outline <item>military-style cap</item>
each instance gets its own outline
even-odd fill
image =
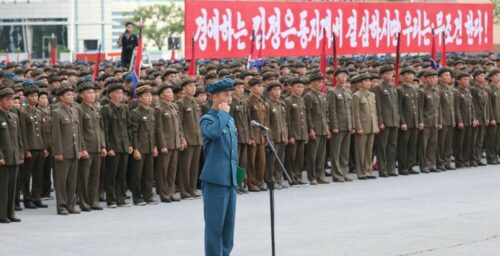
[[[349,75],[349,73],[347,69],[342,67],[338,68],[334,71],[334,76],[336,76],[342,73],[346,73],[344,74]]]
[[[378,73],[372,72],[370,73],[371,79],[371,80],[378,79],[380,79],[380,74]]]
[[[32,77],[37,77],[43,74],[43,70],[38,69],[34,69],[31,74]]]
[[[48,82],[51,83],[64,80],[61,76],[52,75],[48,78]]]
[[[221,78],[231,75],[231,71],[228,69],[222,69],[218,72],[218,76]]]
[[[170,88],[173,92],[173,86],[169,84],[165,83],[164,83],[160,85],[157,90],[158,95],[159,95],[165,90]]]
[[[179,72],[175,69],[171,68],[167,68],[163,74],[163,77],[168,76],[172,74],[178,74]]]
[[[280,66],[280,70],[284,68],[290,68],[290,65],[288,64],[283,64],[281,65]]]
[[[62,85],[58,88],[55,90],[55,94],[56,96],[60,96],[69,91],[73,91],[73,88],[68,84],[64,84]]]
[[[196,82],[196,81],[190,78],[186,78],[182,80],[181,84],[181,88],[182,88],[190,84],[195,84]]]
[[[297,63],[293,66],[296,68],[306,68],[306,65],[304,63],[300,62]]]
[[[42,80],[36,80],[34,83],[37,87],[41,89],[46,88],[48,87],[48,83],[46,81]]]
[[[23,88],[29,87],[30,86],[34,84],[33,80],[29,79],[28,79],[24,81],[23,84]]]
[[[13,62],[9,62],[6,66],[6,69],[17,68],[19,65],[17,63]]]
[[[267,91],[271,91],[273,88],[277,87],[281,88],[281,83],[277,81],[274,81],[270,82],[267,86]]]
[[[500,69],[498,68],[494,68],[492,69],[491,69],[487,76],[487,78],[491,78],[491,77],[495,76],[495,75],[500,73]]]
[[[423,72],[423,76],[426,77],[432,76],[436,76],[439,74],[433,69],[427,69]]]
[[[473,73],[473,78],[477,78],[475,77],[481,74],[486,74],[486,72],[482,69],[476,69]]]
[[[303,80],[300,78],[298,77],[294,77],[290,79],[289,82],[291,86],[294,86],[296,84],[305,84]]]
[[[14,95],[15,92],[10,88],[9,87],[5,87],[1,89],[0,90],[0,99],[5,97]]]
[[[243,85],[244,85],[244,81],[240,79],[235,79],[234,82],[234,86]]]
[[[313,73],[309,75],[309,81],[311,82],[316,81],[320,81],[324,80],[324,76],[319,72],[315,72],[317,73]]]
[[[358,75],[358,81],[356,82],[361,82],[367,80],[371,80],[371,76],[370,73],[362,73]]]
[[[455,66],[459,64],[466,64],[464,60],[460,59],[459,59],[455,61],[454,64]]]
[[[384,65],[386,66],[382,66],[379,71],[380,74],[383,74],[387,72],[394,71],[394,66],[390,65]]]
[[[261,79],[258,77],[254,77],[250,79],[248,83],[250,87],[251,87],[255,85],[261,84],[262,83],[262,79]]]
[[[49,92],[47,89],[44,89],[40,88],[38,92],[39,98],[41,95],[45,95],[49,96],[50,93]]]
[[[219,80],[211,83],[207,85],[207,92],[211,94],[215,94],[226,91],[234,90],[234,82],[233,80],[229,78],[224,78],[226,79]]]
[[[445,73],[448,72],[453,76],[453,71],[452,69],[447,67],[444,67],[438,70],[438,76],[440,76]]]
[[[90,81],[84,81],[86,82],[82,82],[77,88],[78,93],[82,93],[83,91],[90,90],[95,90],[97,87],[94,82]]]
[[[466,72],[458,72],[455,77],[456,80],[459,80],[464,77],[470,77],[470,74]]]
[[[262,76],[262,79],[265,81],[272,79],[275,79],[279,77],[279,75],[275,72],[271,71],[267,71],[269,72],[265,72]]]
[[[150,93],[151,91],[151,86],[149,85],[144,85],[142,86],[137,88],[135,92],[136,95],[139,96],[140,96],[146,93]]]
[[[359,74],[356,74],[352,76],[351,77],[349,81],[351,84],[354,84],[359,82]]]
[[[120,85],[124,83],[124,80],[119,78],[112,77],[108,77],[104,82],[106,88],[107,87],[111,85],[116,83],[120,84]]]
[[[24,88],[23,95],[26,97],[32,94],[40,92],[39,91],[39,89],[36,85],[32,84],[30,85],[29,85],[25,87]]]
[[[116,90],[120,90],[125,91],[125,90],[124,86],[120,83],[112,83],[106,86],[106,88],[107,94],[109,94],[114,91]]]
[[[204,87],[202,86],[198,86],[196,89],[195,95],[194,96],[196,97],[201,94],[206,94],[206,91]]]
[[[403,75],[407,73],[412,73],[410,74],[416,75],[416,72],[414,68],[410,66],[409,66],[402,68],[400,72],[400,75]]]

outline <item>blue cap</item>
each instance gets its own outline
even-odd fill
[[[24,81],[23,84],[23,88],[26,88],[34,84],[33,80],[29,79],[28,79]]]
[[[132,82],[133,75],[131,71],[130,73],[125,74],[123,77],[124,80],[128,82]]]
[[[18,83],[22,82],[22,80],[19,76],[15,76],[11,79],[15,82],[13,83]]]
[[[14,80],[16,76],[14,73],[4,73],[3,78],[4,79],[12,79]]]
[[[207,85],[207,92],[211,94],[214,94],[226,91],[233,90],[234,90],[234,82],[233,80],[229,78],[224,78],[226,79],[219,80],[211,83]]]

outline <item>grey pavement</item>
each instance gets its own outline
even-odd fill
[[[393,256],[404,255],[447,256],[496,256],[500,255],[500,166],[488,166],[441,173],[362,181],[356,180],[350,183],[298,187],[276,191],[276,245],[277,255],[306,255]],[[48,201],[49,209],[25,210],[17,213],[23,223],[0,225],[0,256],[21,255],[51,256],[92,255],[167,255],[186,256],[203,255],[203,220],[201,200],[187,200],[182,202],[149,206],[112,209],[77,215],[63,216],[56,215],[54,201]],[[237,256],[271,255],[270,238],[269,197],[267,191],[238,197],[235,243],[233,254]]]

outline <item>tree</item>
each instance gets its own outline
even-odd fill
[[[498,0],[492,0],[492,2],[494,6],[494,21],[496,24],[500,24],[500,1]]]
[[[156,47],[158,47],[160,51],[165,44],[166,39],[174,35],[182,33],[184,30],[184,10],[180,7],[171,2],[170,4],[159,4],[140,7],[136,10],[130,13],[132,22],[136,24],[144,23],[144,26],[142,32],[144,37],[152,41]]]

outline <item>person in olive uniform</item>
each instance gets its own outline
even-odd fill
[[[60,215],[77,214],[81,212],[76,205],[76,196],[75,194],[77,185],[78,159],[83,158],[88,158],[88,154],[83,149],[81,126],[81,116],[79,111],[73,106],[74,100],[73,88],[68,84],[63,84],[55,92],[59,100],[59,106],[52,111],[52,149],[54,157],[55,188],[56,192],[57,212]]]
[[[278,156],[282,163],[284,163],[285,157],[285,147],[288,142],[288,125],[286,115],[285,103],[280,99],[281,95],[281,83],[277,81],[272,81],[267,85],[267,89],[269,97],[268,105],[269,109],[269,127],[271,131],[272,140]],[[274,156],[273,158],[267,160],[273,162],[272,166],[274,166],[273,177],[275,188],[279,189],[288,187],[283,178],[283,170]]]
[[[24,83],[24,94],[27,100],[27,105],[22,108],[19,120],[23,139],[24,157],[25,161],[22,176],[22,185],[24,205],[26,209],[34,209],[38,207],[46,209],[47,205],[42,203],[41,200],[43,188],[43,169],[46,156],[47,158],[48,152],[42,134],[42,112],[36,106],[38,102],[38,87],[34,85],[31,80],[26,80]]]
[[[42,197],[47,198],[51,198],[52,180],[52,171],[53,161],[51,145],[51,108],[49,105],[49,92],[45,89],[40,89],[38,94],[39,96],[37,108],[41,110],[42,114],[42,135],[45,147],[48,151],[48,155],[45,159],[43,169],[43,178]]]
[[[238,155],[239,166],[244,169],[248,171],[248,157],[247,157],[250,140],[249,133],[249,126],[248,109],[246,100],[244,99],[245,85],[243,80],[236,79],[234,82],[234,87],[233,98],[231,103],[230,114],[234,119],[235,123],[238,133]],[[243,193],[248,192],[246,188],[248,184],[244,184],[238,189]]]
[[[340,182],[353,181],[348,175],[349,169],[349,159],[351,135],[354,129],[352,111],[352,91],[347,87],[348,73],[347,69],[339,68],[333,73],[337,82],[335,87],[327,92],[327,97],[329,105],[329,120],[332,136],[330,140],[330,148],[332,167],[332,178],[334,182]]]
[[[472,156],[471,144],[472,142],[472,128],[478,125],[474,115],[475,110],[472,96],[469,90],[469,85],[470,75],[464,72],[460,72],[456,75],[455,79],[458,85],[455,91],[454,97],[455,107],[455,117],[456,127],[454,132],[453,145],[454,143],[453,153],[455,160],[455,168],[469,167]]]
[[[438,132],[437,164],[437,169],[442,170],[440,171],[454,170],[455,168],[451,166],[451,160],[453,140],[453,129],[455,125],[454,102],[454,96],[452,80],[452,70],[445,67],[438,70],[439,84],[437,88],[440,96],[440,105],[442,116],[442,128]]]
[[[194,80],[188,78],[183,80],[181,85],[183,89],[185,96],[177,102],[182,128],[184,135],[185,141],[182,142],[188,145],[184,150],[180,152],[179,161],[178,179],[179,187],[182,199],[189,199],[201,197],[197,192],[197,185],[201,152],[202,145],[202,141],[199,124],[199,120],[201,116],[201,107],[194,97],[196,90],[196,85]]]
[[[88,157],[79,159],[78,168],[78,184],[77,184],[79,203],[82,211],[99,210],[103,210],[99,203],[99,183],[101,167],[101,159],[107,155],[104,134],[104,127],[99,108],[96,103],[96,86],[92,81],[81,83],[77,89],[82,102],[78,107],[82,118],[82,133],[84,148]]]
[[[154,157],[157,157],[158,153],[156,145],[155,124],[154,110],[151,108],[152,100],[151,86],[147,84],[137,88],[135,92],[139,101],[139,106],[130,112],[130,123],[129,128],[131,143],[133,150],[133,159],[131,165],[131,188],[134,205],[143,206],[147,204],[157,204],[153,197],[153,193],[152,189],[154,180]]]
[[[360,74],[352,79],[352,83],[359,84],[359,90],[353,94],[352,108],[354,127],[356,131],[355,142],[355,150],[356,168],[358,179],[363,180],[377,178],[372,174],[373,164],[372,158],[373,156],[373,149],[375,136],[379,131],[379,124],[377,115],[376,98],[374,93],[370,91],[370,74]]]
[[[128,132],[126,128],[129,121],[129,111],[127,105],[122,103],[124,98],[124,92],[123,81],[120,79],[111,79],[106,82],[107,94],[111,102],[101,108],[101,115],[104,124],[105,140],[107,155],[105,160],[106,170],[105,182],[106,198],[107,204],[109,208],[124,207],[129,207],[130,205],[126,200],[124,193],[126,181],[125,177],[129,155],[134,151],[130,144]]]
[[[156,164],[155,185],[162,202],[180,201],[179,197],[175,196],[175,182],[177,173],[178,159],[180,150],[185,148],[186,145],[182,143],[184,137],[179,118],[178,107],[174,102],[173,87],[165,83],[157,90],[160,97],[160,101],[155,107],[156,135],[156,140],[158,151],[158,155]]]
[[[291,86],[291,94],[285,101],[287,111],[288,135],[289,136],[285,154],[285,167],[290,174],[294,184],[302,185],[307,184],[303,181],[302,170],[304,165],[305,147],[308,142],[309,137],[307,124],[306,109],[302,95],[304,91],[304,81],[300,78],[292,78],[290,82]]]
[[[498,158],[500,155],[500,68],[495,68],[490,70],[488,74],[488,78],[490,79],[489,92],[490,107],[491,107],[490,123],[488,127],[485,140],[487,156],[487,163],[493,165],[498,164]]]
[[[12,101],[14,91],[7,87],[3,87],[0,91],[0,223],[20,222],[21,220],[15,217],[15,202],[17,181],[16,181],[19,165],[23,164],[24,152],[19,124],[18,116],[11,111]]]
[[[308,180],[311,185],[322,184],[326,184],[330,183],[325,178],[326,144],[326,140],[330,138],[330,134],[328,124],[328,103],[325,95],[320,92],[323,86],[324,76],[320,73],[314,73],[309,76],[309,81],[311,85],[311,90],[304,96],[304,100],[306,108],[306,116],[309,132],[309,141],[306,147],[306,167],[308,175]]]
[[[399,108],[400,122],[400,129],[398,137],[398,171],[400,175],[419,174],[419,172],[413,170],[413,166],[416,162],[417,158],[418,143],[419,105],[418,107],[419,99],[419,94],[417,89],[412,86],[413,80],[416,73],[413,68],[408,67],[402,69],[400,73],[402,78],[402,81],[398,87]]]
[[[420,141],[420,155],[419,153],[420,168],[422,173],[439,172],[436,168],[437,140],[438,131],[442,128],[441,106],[439,93],[436,87],[437,83],[437,72],[433,70],[426,70],[423,75],[424,87],[419,92],[419,109],[420,107],[419,116],[419,129],[422,131],[419,137]]]
[[[478,122],[476,127],[473,128],[472,133],[472,162],[469,164],[474,167],[479,166],[483,166],[486,164],[481,161],[483,149],[483,143],[486,127],[489,126],[490,116],[490,101],[488,97],[487,84],[485,73],[485,70],[479,69],[474,72],[473,76],[474,80],[474,85],[470,89],[471,94],[473,97],[473,102],[475,106],[475,118]]]
[[[266,141],[262,132],[261,129],[254,127],[250,127],[249,131],[250,145],[248,152],[248,183],[249,191],[254,192],[263,191],[267,191],[267,187],[265,183],[266,154],[265,149]],[[263,99],[264,88],[261,79],[258,77],[254,77],[248,82],[250,87],[251,93],[247,101],[249,122],[253,120],[267,127],[269,122],[268,109],[268,105]]]
[[[469,167],[472,157],[471,143],[472,141],[472,128],[476,126],[477,122],[474,115],[475,109],[472,96],[469,89],[470,74],[463,72],[459,72],[456,76],[457,87],[454,94],[454,100],[456,128],[454,132],[454,147],[453,151],[455,162],[455,167],[458,168]]]
[[[400,119],[398,103],[398,93],[394,84],[394,67],[392,66],[383,66],[380,70],[380,74],[382,78],[382,83],[375,87],[372,91],[375,93],[377,105],[377,111],[380,133],[376,136],[375,143],[375,150],[379,167],[379,177],[398,176],[395,170],[395,164],[397,152],[397,143],[398,131]]]

